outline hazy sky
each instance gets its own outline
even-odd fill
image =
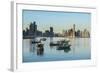
[[[44,32],[45,30],[49,30],[51,26],[52,27],[54,28],[54,32],[62,32],[62,30],[67,30],[73,27],[73,24],[76,24],[76,31],[78,29],[82,30],[86,28],[87,29],[90,31],[91,21],[91,14],[89,13],[85,13],[71,12],[55,12],[45,11],[41,11],[27,10],[23,10],[22,16],[23,24],[23,29],[26,29],[24,28],[29,27],[30,22],[36,21],[37,27],[37,29]]]

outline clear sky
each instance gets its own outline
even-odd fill
[[[27,10],[23,10],[22,16],[23,24],[22,22],[23,26],[23,30],[24,29],[27,27],[29,27],[29,24],[34,21],[36,21],[37,27],[37,29],[44,32],[45,30],[49,30],[51,26],[52,27],[54,28],[54,32],[58,32],[56,33],[61,32],[64,30],[67,30],[73,27],[73,24],[77,25],[76,26],[76,30],[78,29],[82,30],[86,28],[86,29],[90,31],[91,21],[91,15],[90,13],[86,13],[72,12],[59,12],[45,11],[41,11]]]

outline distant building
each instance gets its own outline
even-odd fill
[[[64,36],[67,37],[68,35],[68,31],[67,30],[63,32]]]
[[[73,29],[69,29],[68,32],[68,37],[73,38]]]
[[[90,38],[90,34],[88,30],[86,29],[83,30],[85,31],[81,31],[81,38]]]
[[[50,37],[54,37],[53,27],[50,27],[50,31],[49,35]]]
[[[85,38],[89,38],[90,37],[89,33],[90,32],[86,30],[88,29],[84,29],[83,34],[84,39]]]
[[[74,39],[75,35],[75,24],[73,24],[73,35],[72,35]]]
[[[53,27],[50,27],[50,30],[45,30],[45,33],[44,31],[43,36],[48,37],[54,37]]]
[[[49,37],[50,33],[49,30],[45,30],[45,34],[44,32],[43,36],[48,37]]]
[[[75,24],[73,24],[73,28],[69,29],[67,33],[67,36],[73,38],[75,37]]]
[[[80,38],[81,36],[81,31],[79,30],[78,29],[75,33],[75,37]]]
[[[37,26],[35,20],[33,23],[33,32],[35,33],[37,30]]]
[[[26,36],[26,32],[27,31],[23,30],[23,36]]]
[[[26,28],[26,35],[29,35],[29,30],[30,29]]]
[[[42,31],[38,31],[37,29],[37,34],[35,34],[39,37],[42,37],[43,35]]]
[[[36,22],[35,21],[32,23],[30,23],[29,30],[29,35],[32,36],[36,36],[37,28]]]
[[[50,27],[50,32],[53,32],[53,27]]]

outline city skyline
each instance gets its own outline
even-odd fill
[[[44,11],[37,11],[27,10],[23,10],[23,17],[22,15],[23,19],[22,17],[23,21],[23,29],[26,29],[28,27],[29,29],[29,26],[30,22],[34,21],[38,22],[37,23],[38,28],[37,29],[43,32],[45,32],[45,30],[47,30],[51,27],[53,26],[54,30],[54,32],[59,33],[59,32],[62,33],[62,31],[67,29],[71,28],[73,24],[76,24],[77,25],[76,30],[81,29],[81,30],[88,29],[89,32],[90,30],[91,18],[91,14],[87,13],[72,12],[58,12]]]
[[[29,38],[42,37],[67,37],[76,38],[74,37],[79,38],[89,38],[90,36],[90,32],[86,29],[85,28],[82,32],[82,30],[77,30],[76,32],[76,25],[74,24],[72,25],[74,26],[69,29],[62,31],[62,33],[58,33],[54,32],[54,30],[53,25],[51,28],[50,26],[48,30],[43,30],[46,32],[43,32],[37,29],[38,27],[36,22],[34,21],[35,22],[31,22],[28,29],[27,27],[26,30],[23,30],[23,38]]]

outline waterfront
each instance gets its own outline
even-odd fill
[[[44,45],[44,50],[42,51],[37,49],[36,44],[32,44],[31,41],[34,39],[23,39],[23,47],[22,51],[23,50],[22,52],[23,62],[34,62],[49,61],[58,61],[63,60],[61,61],[66,60],[66,61],[69,60],[82,60],[91,59],[91,45],[90,45],[91,43],[90,38],[70,38],[70,39],[62,37],[55,37],[51,38],[47,37],[46,39],[47,39],[46,41],[42,41],[42,42]],[[51,46],[49,45],[51,41],[55,42],[56,41],[62,40],[65,39],[70,40],[70,42],[71,46],[69,50],[57,50],[57,46],[53,46],[49,47]],[[42,37],[37,37],[39,38],[35,38],[38,40]]]

